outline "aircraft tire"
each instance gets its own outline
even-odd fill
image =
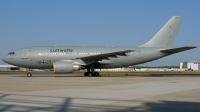
[[[33,75],[31,73],[27,73],[27,77],[31,77]]]
[[[90,76],[93,76],[93,73],[91,72],[90,71],[88,75]]]
[[[94,74],[93,75],[97,77],[99,77],[99,75],[100,77],[99,72],[94,72]]]
[[[100,76],[99,73],[100,72],[93,72],[95,73],[89,72],[90,73],[86,72],[85,71],[84,76],[96,76],[96,77]]]
[[[89,76],[88,72],[86,72],[85,71],[84,76]]]

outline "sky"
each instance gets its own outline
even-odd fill
[[[197,48],[192,50],[186,51],[143,64],[141,65],[150,66],[178,66],[180,62],[187,61],[200,61],[200,13],[199,0],[58,0],[60,1],[52,0],[0,0],[0,58],[4,57],[9,52],[16,49],[33,46],[107,46],[138,46],[145,43],[151,39],[157,32],[172,16],[177,15],[185,16],[173,47],[196,46]],[[6,64],[0,59],[0,66]]]

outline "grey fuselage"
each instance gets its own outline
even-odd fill
[[[161,53],[160,50],[165,48],[157,47],[91,47],[93,46],[87,47],[71,47],[63,46],[59,47],[55,46],[38,46],[36,47],[29,47],[21,49],[15,50],[14,49],[13,53],[15,54],[7,55],[2,59],[6,62],[13,65],[27,68],[44,69],[51,69],[53,65],[53,61],[54,62],[62,60],[73,60],[83,66],[82,68],[84,69],[84,65],[88,65],[90,62],[94,63],[95,69],[112,68],[126,67],[129,66],[143,63],[157,59],[166,56],[166,54]],[[84,57],[101,54],[120,51],[128,50],[132,50],[132,52],[129,52],[124,56],[117,55],[117,57],[108,57],[108,59],[104,59],[97,61],[93,62],[89,59],[85,61],[84,62],[79,60],[78,58]]]

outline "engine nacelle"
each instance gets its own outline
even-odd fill
[[[81,68],[81,66],[80,65],[76,65],[71,62],[61,61],[56,61],[58,62],[54,62],[53,65],[53,69],[55,74],[59,74],[72,73],[74,71],[82,69]]]

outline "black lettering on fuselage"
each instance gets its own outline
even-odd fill
[[[47,64],[51,64],[51,60],[38,60],[37,63],[40,64],[44,64],[42,65]]]
[[[73,49],[50,49],[50,52],[73,52]]]

